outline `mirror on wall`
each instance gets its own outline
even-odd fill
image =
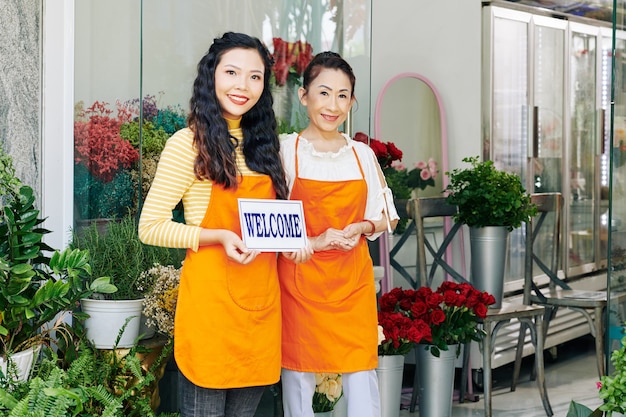
[[[425,163],[428,169],[429,161],[435,161],[438,172],[425,188],[417,188],[412,191],[412,197],[439,196],[447,184],[444,174],[448,169],[447,134],[444,109],[441,97],[437,89],[430,80],[420,74],[408,72],[399,74],[389,79],[381,89],[375,107],[374,138],[383,142],[393,142],[403,155],[399,165],[393,165],[398,169],[414,170],[418,163]],[[411,286],[411,281],[416,279],[416,240],[409,237],[415,232],[409,220],[401,220],[398,227],[393,235],[379,238],[380,264],[386,269],[382,284],[383,293],[396,286]],[[434,225],[433,233],[442,226]],[[402,217],[403,208],[399,206],[399,212]]]

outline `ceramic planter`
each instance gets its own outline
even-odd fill
[[[30,348],[13,354],[7,359],[0,357],[0,369],[4,375],[7,375],[8,362],[10,361],[14,363],[17,369],[17,381],[26,381],[29,377],[41,349],[41,345],[37,345]]]
[[[117,345],[118,348],[129,348],[136,344],[139,334],[141,313],[143,306],[143,299],[133,300],[106,300],[82,299],[81,302],[82,311],[90,316],[85,322],[86,335],[88,339],[92,341],[97,349],[112,349],[116,346],[115,342],[121,329],[128,319],[128,323]]]

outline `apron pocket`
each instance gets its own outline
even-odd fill
[[[356,263],[356,258],[353,252],[324,251],[316,253],[313,258],[306,262],[296,265],[295,281],[295,285],[302,297],[311,301],[322,303],[330,303],[344,300],[353,293],[356,288],[359,281],[359,275]]]
[[[274,305],[278,297],[279,289],[276,270],[267,270],[270,268],[259,268],[260,272],[249,265],[244,265],[228,260],[226,270],[227,288],[232,299],[237,305],[243,309],[253,311],[264,310]],[[253,263],[261,261],[261,265],[266,262],[261,257],[275,257],[275,253],[263,253],[258,255]],[[276,262],[271,259],[270,262]]]

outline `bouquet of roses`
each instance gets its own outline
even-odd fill
[[[379,304],[379,323],[383,331],[384,339],[379,346],[379,355],[406,354],[417,344],[427,344],[432,354],[438,357],[440,350],[448,350],[449,345],[466,343],[473,340],[480,341],[484,335],[484,331],[478,327],[478,319],[486,317],[488,306],[495,303],[495,298],[489,293],[479,291],[469,284],[444,281],[436,291],[426,286],[416,290],[395,288],[380,297]]]
[[[422,318],[427,324],[431,331],[431,340],[426,341],[431,352],[435,356],[439,356],[440,350],[448,350],[449,345],[462,344],[472,341],[480,341],[484,335],[484,330],[478,327],[478,320],[486,317],[489,305],[494,304],[495,300],[493,295],[478,290],[468,283],[458,283],[451,281],[445,281],[434,291],[428,287],[423,287],[416,290],[414,303],[412,308],[415,315]]]
[[[429,341],[432,339],[430,327],[419,315],[414,314],[420,310],[414,310],[415,297],[416,291],[411,289],[405,290],[398,288],[394,288],[389,292],[382,295],[379,300],[379,310],[378,314],[379,332],[382,327],[382,334],[378,338],[383,340],[379,343],[378,350],[378,355],[403,355],[409,352],[415,345],[424,341]]]

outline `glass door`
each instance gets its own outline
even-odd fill
[[[605,351],[609,373],[613,371],[612,363],[608,360],[613,350],[620,348],[625,326],[624,307],[616,301],[616,295],[626,291],[626,33],[623,29],[625,12],[624,5],[615,2],[613,33],[603,33],[602,44],[603,67],[608,67],[606,80],[608,101],[614,103],[605,111],[611,115],[606,124],[607,128],[604,139],[606,146],[608,171],[610,175],[603,176],[602,181],[608,185],[610,198],[609,218],[604,226],[608,233],[608,241],[610,257],[608,264],[608,277],[609,307],[606,321],[607,333]]]
[[[566,126],[570,129],[568,136],[568,178],[569,186],[564,193],[569,234],[565,238],[568,248],[566,266],[569,275],[578,275],[596,270],[602,266],[599,264],[601,235],[598,231],[601,198],[598,177],[602,155],[599,137],[603,121],[604,110],[600,108],[600,92],[598,78],[598,58],[597,48],[599,28],[572,23],[569,38],[569,96],[568,107],[570,123]],[[608,208],[605,204],[603,212]]]
[[[529,169],[532,173],[532,183],[528,188],[528,192],[562,192],[562,186],[564,131],[564,110],[565,28],[566,22],[540,16],[533,16],[533,35],[531,55],[532,65],[532,74],[530,132],[530,158],[531,162]]]
[[[491,90],[484,92],[484,111],[488,133],[484,138],[483,149],[483,160],[492,159],[499,169],[517,173],[522,177],[522,181],[526,182],[526,173],[529,130],[528,124],[529,82],[529,52],[530,14],[506,9],[486,7],[484,17],[490,24],[491,32],[484,37],[484,50],[490,53],[485,55],[484,68],[488,69],[485,73],[487,78],[483,84]],[[509,257],[505,277],[506,282],[522,279],[523,275],[523,243],[520,231],[516,230],[511,233]]]
[[[490,43],[484,49],[491,52],[486,58],[485,68],[490,68],[489,77],[484,84],[492,89],[483,95],[489,99],[484,104],[488,133],[483,144],[484,158],[492,159],[499,169],[519,174],[528,192],[562,191],[563,176],[565,89],[565,73],[566,21],[508,9],[486,7],[485,18],[489,19],[491,31],[486,37]],[[523,229],[511,232],[506,281],[513,285],[516,280],[520,286],[524,271],[524,252]]]

